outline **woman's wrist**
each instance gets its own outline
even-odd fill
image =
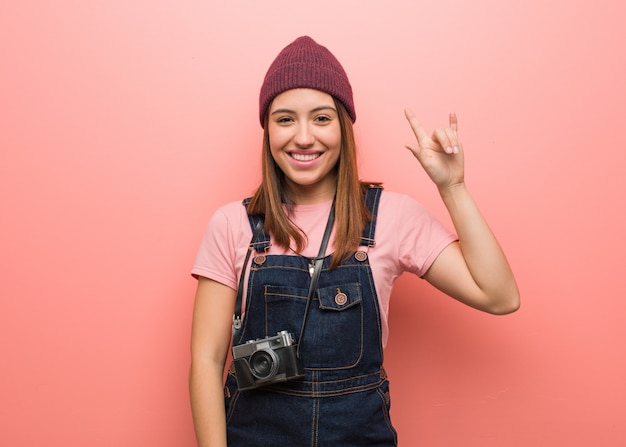
[[[460,182],[451,185],[447,185],[444,187],[438,187],[439,194],[445,203],[448,200],[453,200],[458,197],[468,194],[468,191],[465,182]]]

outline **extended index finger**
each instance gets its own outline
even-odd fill
[[[405,115],[420,145],[422,144],[422,142],[429,138],[428,134],[426,133],[421,124],[412,110],[407,108],[405,111]]]

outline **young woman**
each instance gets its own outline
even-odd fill
[[[262,161],[263,180],[252,198],[225,205],[214,214],[202,242],[192,273],[198,280],[192,332],[191,399],[196,434],[200,446],[397,446],[396,433],[390,421],[388,383],[383,366],[383,349],[386,344],[388,303],[394,280],[405,271],[417,274],[450,296],[470,306],[496,315],[513,312],[520,306],[517,285],[503,253],[464,184],[463,149],[457,133],[457,117],[451,113],[449,125],[428,136],[411,110],[404,112],[417,140],[408,147],[434,182],[450,214],[457,235],[450,233],[411,197],[382,190],[381,186],[362,183],[358,176],[352,124],[356,118],[350,83],[340,63],[327,49],[306,36],[297,39],[281,51],[268,70],[260,94],[260,119],[264,132]],[[233,314],[240,299],[244,300],[242,323],[233,325]],[[224,387],[223,375],[231,341],[235,351]],[[326,250],[322,245],[327,228],[332,229]],[[241,276],[243,298],[237,296]]]

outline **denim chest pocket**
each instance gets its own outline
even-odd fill
[[[301,345],[302,358],[305,368],[316,369],[338,369],[354,367],[360,360],[363,350],[363,311],[361,290],[359,283],[349,283],[319,288],[313,298],[303,339],[298,341]],[[268,335],[273,335],[282,330],[293,332],[295,337],[299,337],[307,300],[308,289],[280,286],[265,286],[266,328]]]
[[[355,305],[360,305],[361,301],[361,297],[360,288],[358,283],[342,285],[341,287],[332,286],[319,289],[319,308],[325,310],[344,311]]]

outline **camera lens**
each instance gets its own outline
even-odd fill
[[[255,352],[250,356],[249,361],[250,369],[253,375],[258,379],[267,379],[273,377],[276,373],[278,369],[278,362],[279,360],[273,351],[260,350]]]

